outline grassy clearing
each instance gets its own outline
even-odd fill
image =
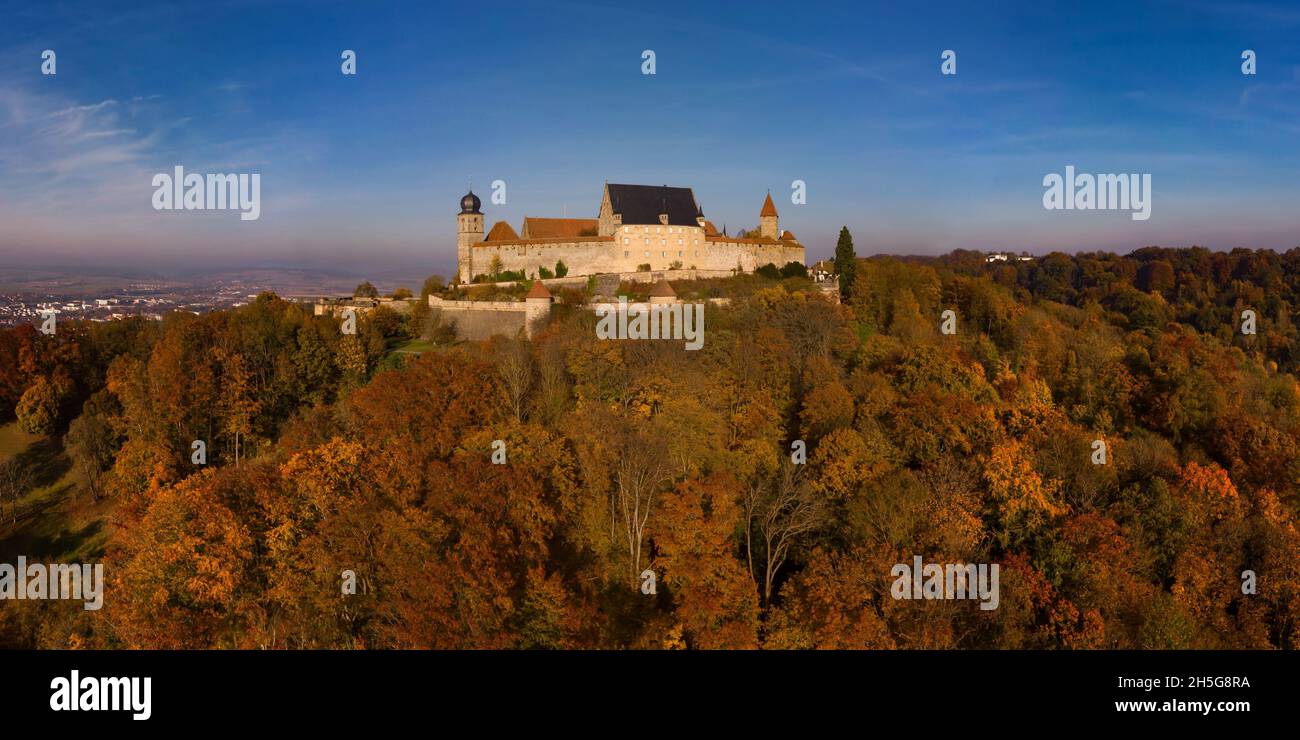
[[[421,339],[412,339],[397,345],[391,351],[395,353],[406,354],[421,354],[434,348],[435,346],[433,342]]]
[[[12,423],[0,427],[0,461],[16,457],[35,470],[34,486],[19,499],[16,512],[9,501],[0,506],[0,562],[13,562],[18,555],[49,561],[74,562],[90,562],[100,558],[107,538],[107,514],[111,506],[106,500],[94,504],[82,490],[82,479],[75,471],[58,438],[27,434]]]

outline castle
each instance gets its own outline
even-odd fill
[[[518,233],[506,221],[498,221],[485,236],[481,200],[471,191],[461,199],[458,217],[458,282],[465,284],[500,271],[518,272],[530,278],[550,276],[561,262],[570,276],[678,269],[751,272],[769,262],[779,267],[791,262],[804,263],[804,249],[791,232],[778,230],[778,214],[769,192],[761,208],[758,235],[731,237],[721,233],[706,219],[690,188],[661,186],[605,184],[597,219],[583,219],[526,217]]]

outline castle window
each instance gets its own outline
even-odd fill
[[[663,252],[661,252],[661,257],[662,257],[666,258],[667,252],[665,251]]]
[[[647,257],[649,257],[650,252],[648,250],[644,252],[644,256]]]
[[[681,250],[680,252],[679,250],[678,255],[679,258],[684,256],[684,254]]]
[[[685,241],[681,238],[679,238],[678,241],[679,246],[682,246],[684,242]]]
[[[630,257],[630,252],[628,251],[624,251],[624,257],[626,258]]]
[[[630,243],[630,238],[626,237],[624,237],[624,244],[627,245]]]

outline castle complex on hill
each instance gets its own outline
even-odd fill
[[[769,192],[761,209],[758,236],[730,237],[720,232],[706,219],[690,188],[659,186],[605,184],[597,219],[525,218],[519,233],[504,221],[498,221],[485,236],[481,200],[471,191],[461,199],[458,220],[458,282],[469,283],[476,277],[499,271],[519,272],[530,278],[542,276],[542,269],[552,272],[559,261],[565,265],[568,277],[647,270],[690,269],[751,272],[769,262],[779,267],[791,262],[804,263],[804,248],[789,231],[778,231],[778,214]]]

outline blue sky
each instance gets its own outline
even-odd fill
[[[603,181],[691,186],[709,218],[732,229],[754,226],[764,194],[770,188],[787,227],[808,246],[810,259],[830,254],[840,225],[849,225],[861,253],[939,254],[956,248],[1127,251],[1146,245],[1291,248],[1300,243],[1300,8],[1293,3],[1164,2],[878,3],[643,2],[639,3],[431,2],[22,3],[0,0],[0,257],[10,264],[103,264],[206,269],[265,265],[354,268],[363,265],[449,272],[454,260],[455,205],[470,180],[484,199],[493,179],[507,182],[507,205],[485,205],[488,224],[504,218],[517,228],[524,215],[595,216]],[[261,219],[243,222],[234,213],[160,212],[151,209],[152,175],[179,165],[191,172],[257,172],[262,178]],[[1045,211],[1042,178],[1068,165],[1082,172],[1150,172],[1154,189],[1151,220],[1134,222],[1125,211]],[[342,49],[358,52],[357,76],[340,74]],[[1240,74],[1243,49],[1257,52],[1258,75]],[[57,51],[57,75],[40,74],[42,50]],[[957,75],[939,74],[944,49],[957,52]],[[640,74],[644,49],[656,51],[656,75]],[[807,182],[807,204],[790,204],[795,179]]]

